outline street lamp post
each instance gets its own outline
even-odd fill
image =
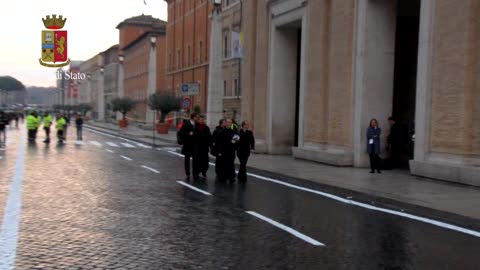
[[[211,128],[215,127],[222,115],[222,50],[222,36],[221,13],[220,15],[222,0],[211,0],[213,5],[213,9],[211,17],[211,24],[209,64],[208,84],[207,107],[207,123]]]
[[[147,93],[147,97],[156,92],[156,75],[157,71],[156,69],[157,63],[156,50],[157,38],[156,36],[152,35],[149,40],[151,46],[150,47],[149,59],[148,68],[148,80]],[[154,129],[155,127],[155,113],[152,114],[147,105],[147,109],[146,122],[153,122],[154,124],[152,128]],[[149,119],[153,117],[153,119]]]
[[[99,71],[98,92],[98,98],[97,96],[98,104],[97,102],[98,109],[98,113],[97,120],[100,121],[104,121],[105,111],[105,104],[104,99],[105,101],[104,90],[104,73],[105,71],[103,67],[100,67]]]

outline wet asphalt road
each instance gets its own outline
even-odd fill
[[[224,184],[215,181],[214,166],[210,167],[208,181],[188,183],[209,195],[196,191],[177,182],[184,179],[182,158],[167,151],[144,147],[134,143],[88,131],[84,131],[84,145],[76,145],[73,140],[73,129],[69,129],[68,144],[60,146],[55,143],[44,145],[42,132],[36,144],[28,145],[21,137],[21,131],[10,130],[8,148],[0,153],[0,216],[4,217],[10,186],[15,176],[20,144],[25,144],[23,180],[21,187],[21,211],[16,239],[15,269],[479,269],[480,238],[413,220],[379,212],[340,202],[311,193],[251,177],[246,184]],[[304,235],[298,237],[246,212],[251,211]],[[4,265],[5,257],[0,248],[0,270],[11,269]]]

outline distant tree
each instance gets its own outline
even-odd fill
[[[133,109],[135,105],[135,101],[127,97],[124,97],[120,98],[115,98],[110,102],[112,110],[115,112],[120,112],[122,115],[122,119],[125,120],[126,114]]]
[[[160,123],[165,123],[165,119],[168,114],[173,111],[177,111],[181,109],[181,98],[177,97],[175,93],[165,92],[160,93],[155,93],[149,96],[148,100],[148,104],[151,109],[157,112],[160,112]]]
[[[82,103],[76,106],[76,111],[82,115],[86,115],[88,111],[91,111],[93,107],[90,104],[86,103]]]
[[[0,90],[11,91],[21,91],[26,89],[22,82],[21,82],[14,78],[10,76],[0,76]]]

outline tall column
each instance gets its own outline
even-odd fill
[[[118,84],[117,82],[118,88],[118,93],[117,93],[119,98],[123,98],[124,96],[124,67],[123,60],[124,62],[124,57],[125,56],[121,55],[117,58],[119,59],[118,70]],[[117,120],[121,120],[122,118],[122,114],[119,112],[117,112],[116,115]]]
[[[104,70],[102,67],[98,72],[98,95],[97,99],[98,105],[97,103],[98,109],[98,117],[97,115],[99,121],[104,121],[105,119],[105,104],[104,85]]]
[[[151,43],[150,51],[149,56],[148,77],[148,79],[147,100],[150,95],[155,93],[156,91],[156,76],[157,72],[156,67],[157,67],[156,58],[156,37],[151,37],[150,41]],[[153,123],[154,119],[154,111],[150,110],[147,104],[146,116],[146,120],[147,124]]]
[[[209,68],[208,84],[207,101],[207,125],[214,128],[222,117],[222,96],[223,98],[222,84],[222,32],[220,8],[215,8],[212,15],[210,41]]]

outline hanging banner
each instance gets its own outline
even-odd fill
[[[238,32],[232,31],[231,35],[231,39],[232,45],[231,43],[232,53],[232,58],[243,58],[243,51],[241,39],[241,34]]]

